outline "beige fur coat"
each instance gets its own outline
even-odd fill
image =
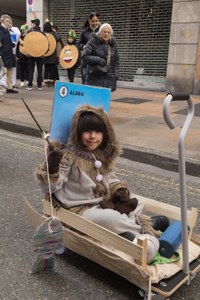
[[[102,199],[109,199],[112,194],[119,188],[125,185],[119,180],[115,174],[114,169],[115,162],[120,153],[120,148],[118,143],[112,126],[107,114],[103,109],[94,107],[87,105],[82,105],[75,113],[72,119],[71,133],[68,144],[64,149],[64,155],[60,165],[59,172],[55,174],[50,175],[52,192],[63,205],[65,207],[77,213],[82,213],[83,209],[89,206],[98,204]],[[77,126],[79,118],[82,112],[87,110],[96,114],[102,119],[108,130],[109,141],[104,150],[97,149],[93,153],[85,151],[78,143],[76,132],[77,132]],[[40,186],[43,192],[47,195],[48,189],[47,174],[43,164],[37,168],[37,176],[40,182]],[[97,170],[94,165],[95,159],[102,161],[102,167]],[[97,182],[96,179],[98,172],[103,175],[103,182]],[[59,148],[62,146],[58,141],[53,143],[54,148]]]

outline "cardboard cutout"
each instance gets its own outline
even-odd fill
[[[79,53],[77,47],[73,45],[67,45],[61,50],[60,55],[60,63],[62,67],[67,69],[73,67],[77,61]]]
[[[49,43],[49,47],[48,51],[44,54],[45,57],[49,56],[53,54],[56,48],[56,40],[54,36],[50,33],[45,33],[45,34],[47,38]]]
[[[57,56],[59,59],[60,55],[61,51],[62,51],[63,47],[62,43],[59,41],[58,41],[56,45]]]
[[[22,54],[27,56],[28,54],[24,46],[24,42],[20,37],[19,40],[19,44],[20,42],[19,46],[19,50]]]
[[[63,143],[66,143],[70,133],[71,122],[72,116],[76,109],[82,104],[88,104],[93,106],[102,107],[105,111],[109,112],[111,91],[109,88],[95,87],[85,85],[56,81],[53,106],[52,113],[50,135],[50,140],[58,140]]]
[[[45,34],[41,32],[37,32],[35,31],[27,33],[27,34],[24,39],[24,44],[25,50],[28,54],[30,56],[35,57],[39,57],[44,56],[44,55],[49,49],[49,42]]]

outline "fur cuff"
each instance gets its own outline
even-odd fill
[[[37,169],[36,176],[37,174],[37,177],[39,180],[45,182],[43,183],[48,183],[48,179],[47,172],[44,168],[44,165],[40,165]],[[49,176],[51,183],[56,183],[59,177],[59,173],[54,173],[56,174],[49,174]]]

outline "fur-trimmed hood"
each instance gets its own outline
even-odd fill
[[[95,155],[96,159],[101,160],[106,170],[112,170],[113,168],[114,163],[115,159],[119,156],[121,152],[120,147],[116,138],[116,136],[110,120],[107,113],[102,109],[104,108],[99,108],[88,105],[81,105],[76,111],[73,116],[71,126],[71,132],[69,140],[75,148],[80,149],[84,151],[87,151],[83,147],[83,146],[79,144],[77,137],[77,127],[80,116],[83,112],[88,111],[92,112],[100,118],[106,126],[108,133],[109,140],[106,146],[103,150],[99,149],[97,149],[92,153]]]

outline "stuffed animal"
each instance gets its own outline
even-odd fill
[[[123,214],[124,213],[128,215],[129,215],[130,212],[135,210],[138,204],[138,200],[135,198],[130,198],[130,193],[128,189],[126,188],[121,188],[117,190],[111,198],[110,200],[103,200],[99,203],[102,208],[108,208],[116,210]]]

